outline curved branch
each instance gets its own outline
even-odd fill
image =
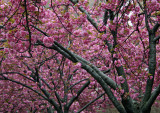
[[[70,107],[73,103],[80,95],[83,91],[90,83],[89,79],[78,91],[76,96],[72,97],[67,106],[68,110]]]
[[[58,112],[61,111],[59,108],[58,104],[56,103],[54,99],[50,98],[50,95],[46,89],[42,88],[41,90],[47,98],[47,99],[54,107]]]
[[[102,93],[102,94],[98,96],[98,97],[87,104],[82,108],[80,110],[79,109],[77,113],[79,113],[85,109],[90,105],[100,98],[104,95],[106,94],[104,93]]]
[[[74,62],[79,62],[77,60],[72,53],[72,52],[69,51],[58,43],[59,42],[54,41],[55,46],[56,45],[68,54],[73,58]]]
[[[159,35],[152,40],[155,42],[160,39],[160,35]]]
[[[49,34],[48,36],[46,32],[45,32],[33,25],[31,25],[31,26],[40,32],[44,35],[49,37]]]
[[[8,80],[15,83],[19,84],[31,90],[36,93],[42,97],[46,100],[48,101],[47,97],[46,97],[36,90],[33,89],[29,86],[20,82],[10,79],[6,77],[2,74],[0,74],[4,79],[4,80]]]
[[[83,79],[75,83],[71,86],[67,89],[69,90],[76,85],[86,80],[90,80],[87,78],[85,79]]]
[[[153,33],[157,32],[157,31],[160,26],[160,24],[158,22],[153,28],[153,30],[152,28]]]
[[[141,103],[141,106],[142,108],[149,99],[151,95],[153,85],[154,81],[154,78],[156,66],[156,44],[153,40],[155,36],[155,33],[153,33],[149,32],[149,63],[148,67],[149,66],[148,68],[149,70],[147,82],[145,90],[145,93],[143,99]]]
[[[147,110],[149,107],[150,109],[156,99],[160,93],[160,84],[153,92],[151,95],[151,96],[145,105],[143,106],[142,111]]]
[[[100,31],[98,28],[98,26],[94,19],[90,16],[90,15],[83,7],[79,6],[78,8],[81,12],[86,14],[87,16],[88,21],[92,24],[99,33],[105,33],[105,31]],[[74,5],[78,3],[78,0],[68,0],[71,1]]]
[[[113,88],[114,90],[116,90],[117,86],[116,82],[112,80],[110,77],[109,77],[97,68],[97,67],[90,63],[90,62],[82,58],[83,58],[76,54],[68,50],[68,49],[65,48],[65,51],[61,50],[62,46],[60,44],[58,44],[59,45],[59,47],[61,46],[61,48],[58,48],[56,45],[53,45],[51,47],[47,47],[41,41],[37,41],[37,44],[38,44],[44,47],[49,48],[49,49],[53,49],[55,50],[67,58],[70,59],[72,62],[75,62],[75,60],[73,60],[73,57],[76,58],[77,60],[76,62],[78,62],[78,61],[85,64],[85,65],[91,65],[92,67],[99,75],[110,87]],[[70,55],[68,55],[68,53],[72,54],[72,56],[74,56],[72,57]],[[119,85],[118,87],[120,87]],[[55,42],[58,43],[58,42]],[[66,52],[68,52],[66,53]],[[64,48],[64,47],[63,47]]]
[[[34,82],[35,81],[22,74],[18,72],[6,72],[4,73],[0,73],[0,75],[5,74],[16,74],[20,75],[25,78]]]
[[[118,101],[111,90],[101,77],[97,74],[95,70],[93,69],[88,65],[82,63],[82,68],[86,70],[86,71],[92,75],[92,77],[94,77],[96,81],[100,84],[103,89],[108,96],[109,98],[120,113],[126,113],[125,109],[123,107]]]
[[[45,46],[41,41],[37,40],[37,41],[36,45],[40,45],[46,48],[53,49],[60,53],[61,54],[65,57],[69,59],[73,62],[76,63],[74,59],[75,58],[73,58],[67,53],[56,45],[54,44],[50,47]]]
[[[31,32],[29,26],[28,16],[27,7],[27,2],[28,1],[24,0],[25,9],[26,19],[26,24],[29,35],[29,51],[30,57],[32,57],[31,50]]]
[[[149,26],[148,20],[148,16],[146,8],[146,4],[144,4],[145,6],[144,15],[145,13],[145,24],[148,31],[151,32],[151,30]]]
[[[69,51],[69,53],[71,53],[77,60],[78,61],[83,65],[82,68],[84,69],[94,77],[103,88],[106,93],[110,99],[113,103],[116,108],[117,108],[120,113],[126,113],[126,112],[122,105],[121,105],[113,94],[111,90],[108,86],[108,85],[114,89],[118,88],[117,87],[117,84],[114,82],[116,81],[114,81],[102,72],[95,66],[93,65],[89,62],[76,54],[68,50],[69,49],[61,50],[64,48],[59,48],[60,46],[59,47],[56,45],[61,45],[59,44],[55,45],[54,43],[51,47],[46,47],[42,42],[38,40],[37,43],[37,45],[40,45],[46,48],[53,49],[55,50],[64,56],[69,59],[73,62],[75,61],[68,53],[68,52],[66,54],[66,51]],[[92,69],[90,66],[88,65],[92,65]],[[57,41],[56,43],[58,43]],[[75,96],[74,98],[76,98]]]

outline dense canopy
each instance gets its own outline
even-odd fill
[[[0,112],[45,112],[70,113],[74,112],[91,113],[97,112],[98,109],[105,109],[112,106],[116,107],[120,113],[149,113],[153,104],[157,106],[160,99],[159,92],[160,94],[160,46],[159,42],[160,36],[160,0],[0,0]]]

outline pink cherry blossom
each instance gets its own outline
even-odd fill
[[[48,37],[46,35],[43,39],[43,44],[44,42],[45,46],[49,46],[48,47],[52,45],[54,41],[53,37]]]
[[[124,83],[125,81],[125,80],[122,76],[118,76],[120,77],[117,77],[117,81],[120,83]]]
[[[52,1],[44,0],[2,0],[0,3],[0,85],[0,112],[18,112],[22,113],[29,112],[42,112],[46,113],[49,109],[53,112],[57,113],[62,112],[70,113],[72,112],[95,113],[99,110],[104,110],[111,107],[115,107],[120,112],[131,112],[135,113],[138,111],[142,113],[148,112],[152,106],[159,106],[158,103],[152,104],[160,100],[159,92],[160,74],[160,47],[159,43],[160,21],[159,12],[160,4],[158,0],[139,1],[128,1],[112,0],[108,1],[102,0],[100,2],[85,0],[56,0]],[[82,112],[78,110],[89,104]],[[135,107],[134,103],[138,104],[139,108]]]

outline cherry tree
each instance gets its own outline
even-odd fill
[[[160,96],[158,96],[160,92],[160,46],[159,42],[160,36],[160,0],[97,0],[93,1],[85,0],[7,0],[0,0],[0,84],[0,112],[46,112],[51,113],[55,112],[60,113],[77,112],[92,113],[98,110],[113,106],[121,113],[150,113],[152,105],[159,106],[155,99],[160,100]]]

